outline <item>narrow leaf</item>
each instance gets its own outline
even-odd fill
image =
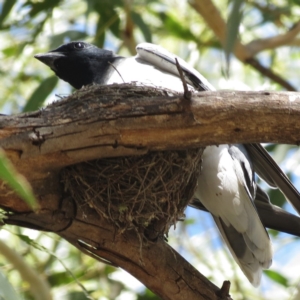
[[[50,93],[52,92],[58,81],[58,78],[55,76],[51,76],[43,81],[33,93],[26,104],[23,110],[23,112],[33,111],[39,109],[37,108],[41,107],[44,102]]]
[[[176,19],[177,18],[169,14],[162,12],[158,14],[160,15],[159,16],[163,22],[164,26],[164,31],[165,29],[168,33],[168,34],[188,41],[190,40],[194,41],[198,41],[198,39],[194,36],[189,27],[187,27]]]
[[[227,67],[226,71],[228,75],[229,70],[230,60],[230,54],[232,53],[238,36],[240,23],[242,18],[243,13],[242,12],[242,6],[244,2],[243,0],[233,0],[232,3],[233,3],[231,11],[228,18],[226,36],[224,48]]]
[[[37,203],[30,185],[26,179],[25,177],[18,173],[14,167],[6,156],[4,151],[0,148],[0,178],[6,182],[28,205],[33,208],[37,206]]]
[[[24,3],[23,7],[30,6],[31,8],[29,12],[29,14],[32,18],[41,12],[46,11],[50,9],[53,9],[58,6],[61,1],[62,0],[53,0],[51,1],[40,1],[34,2],[28,1],[25,3]],[[9,1],[11,0],[7,0]]]
[[[265,270],[264,272],[269,278],[278,283],[287,288],[288,287],[289,287],[288,279],[281,274],[273,270]]]
[[[10,12],[12,8],[15,4],[16,2],[16,0],[6,0],[2,5],[2,10],[0,16],[0,27],[1,27],[4,21]]]
[[[139,14],[135,12],[131,12],[131,16],[133,21],[140,29],[142,33],[143,34],[146,41],[151,43],[152,41],[152,35],[148,25],[146,24],[140,14]]]
[[[108,0],[104,0],[102,1],[94,1],[94,7],[95,11],[99,13],[99,18],[97,26],[95,39],[97,46],[101,47],[104,41],[105,36],[105,32],[109,29],[116,37],[120,37],[120,27],[121,21],[119,15],[119,14],[116,9],[121,6],[123,6],[123,2],[119,0],[112,1]],[[99,40],[100,42],[97,41]]]

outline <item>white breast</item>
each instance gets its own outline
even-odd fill
[[[148,85],[154,87],[162,87],[170,89],[179,92],[183,92],[183,86],[182,82],[180,78],[146,63],[142,60],[137,57],[131,57],[120,61],[119,63],[114,64],[116,72],[113,72],[110,78],[108,79],[107,84],[118,83],[124,83],[135,82],[139,83],[143,85]],[[195,90],[190,86],[188,87],[193,90]]]

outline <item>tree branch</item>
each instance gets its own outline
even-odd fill
[[[29,180],[39,203],[39,210],[33,212],[4,184],[0,185],[0,206],[8,212],[5,223],[55,232],[85,253],[97,259],[102,258],[127,270],[164,299],[219,299],[216,293],[220,290],[190,265],[159,236],[155,242],[140,240],[136,231],[128,230],[120,234],[113,223],[98,213],[88,205],[80,205],[73,200],[61,184],[60,171],[66,166],[98,158],[137,155],[142,155],[152,151],[157,151],[196,148],[204,145],[225,143],[270,142],[296,143],[300,142],[300,94],[288,92],[203,92],[192,95],[191,101],[187,101],[183,96],[170,91],[129,84],[105,86],[92,86],[81,90],[67,98],[55,103],[40,111],[12,116],[0,116],[0,145],[6,152],[19,171]]]
[[[218,38],[223,46],[226,39],[226,30],[227,26],[219,11],[216,7],[211,0],[190,0],[189,2],[192,7],[201,15],[207,24],[212,30]],[[255,50],[259,49],[256,41],[256,47],[250,44],[250,47],[244,46],[237,38],[234,50],[234,54],[241,62],[250,64],[254,68],[265,76],[271,79],[290,91],[296,91],[296,89],[277,74],[270,69],[263,66],[256,60],[252,57],[258,52]],[[286,33],[286,37],[279,36],[278,38],[273,38],[272,42],[274,46],[277,42],[282,45],[284,38],[289,39],[296,36],[299,30],[298,24],[295,29],[290,34]],[[270,45],[270,41],[265,41],[264,45]],[[261,46],[260,51],[263,51],[263,46]]]
[[[11,116],[0,116],[0,146],[10,154],[12,160],[22,167],[22,161],[34,163],[38,168],[32,173],[51,168],[59,168],[79,162],[98,158],[145,154],[150,151],[184,149],[219,143],[236,143],[269,142],[298,144],[300,140],[299,125],[300,94],[291,92],[239,92],[235,91],[203,92],[193,95],[190,104],[179,95],[170,91],[171,97],[167,96],[166,91],[147,87],[139,87],[128,84],[94,87],[80,90],[66,99],[55,103],[41,111]]]
[[[250,53],[251,53],[251,57],[255,56],[258,53],[267,49],[274,49],[281,46],[287,45],[293,42],[300,31],[300,22],[298,22],[288,31],[284,34],[278,35],[273,37],[262,39],[257,39],[252,41],[245,45],[245,46]]]

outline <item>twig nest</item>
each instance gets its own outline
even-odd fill
[[[156,152],[150,153],[146,155],[117,158],[108,158],[79,164],[63,169],[62,179],[66,189],[75,200],[78,206],[88,205],[97,211],[99,215],[112,221],[121,232],[130,229],[136,229],[139,233],[143,232],[148,239],[153,239],[168,232],[169,228],[184,216],[184,210],[193,196],[200,170],[202,149],[193,149],[189,150]]]

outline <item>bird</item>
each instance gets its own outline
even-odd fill
[[[300,214],[300,194],[262,145],[258,144],[207,145],[203,153],[201,171],[197,181],[197,185],[194,197],[190,205],[198,209],[209,211],[213,217],[221,235],[233,257],[245,275],[253,286],[259,286],[263,269],[267,269],[271,266],[273,254],[272,245],[270,238],[261,219],[265,220],[271,227],[298,235],[300,226],[299,217],[288,213],[283,210],[272,205],[268,196],[256,183],[255,174],[257,174],[272,187],[279,188],[294,207]],[[191,92],[216,91],[204,76],[179,57],[160,46],[149,43],[138,44],[136,48],[137,55],[132,57],[119,56],[112,51],[99,48],[91,44],[80,41],[74,41],[62,45],[56,49],[46,53],[36,54],[34,57],[51,68],[57,76],[77,89],[92,84],[135,83],[165,88],[178,92],[183,92],[183,85],[181,81],[185,80],[188,88]],[[294,226],[284,226],[287,220],[292,220]],[[183,75],[179,75],[178,64],[181,70]],[[285,222],[277,221],[282,217]]]

